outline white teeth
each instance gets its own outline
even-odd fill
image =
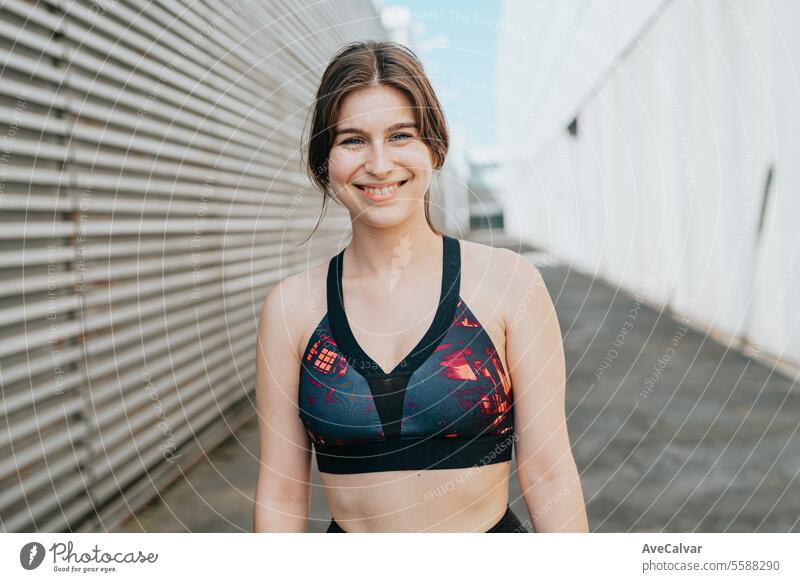
[[[399,187],[400,182],[381,189],[375,189],[365,186],[364,189],[367,193],[377,196],[385,196],[396,191]]]

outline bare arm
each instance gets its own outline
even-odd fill
[[[536,532],[588,532],[588,523],[579,475],[570,446],[565,415],[565,363],[562,339],[555,310],[541,275],[536,267],[515,252],[505,256],[509,259],[510,311],[506,317],[507,359],[510,370],[514,398],[517,475]]]
[[[310,468],[311,464],[310,443],[298,414],[297,393],[300,366],[294,334],[290,329],[289,318],[297,317],[298,287],[296,279],[289,278],[276,285],[270,292],[261,310],[257,339],[256,362],[256,407],[259,420],[260,442],[260,461],[255,497],[254,532],[305,532],[309,508]]]

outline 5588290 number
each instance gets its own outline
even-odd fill
[[[780,569],[780,562],[777,560],[737,560],[731,562],[731,570],[763,570],[768,571],[772,570],[777,571]]]

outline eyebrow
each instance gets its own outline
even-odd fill
[[[400,122],[392,125],[388,127],[385,131],[387,133],[403,128],[412,128],[417,129],[417,126],[415,122]],[[335,132],[336,136],[347,133],[367,133],[363,130],[358,128],[349,127],[340,129]]]

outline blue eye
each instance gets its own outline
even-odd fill
[[[349,138],[346,140],[342,141],[340,145],[347,145],[354,142],[360,142],[364,141],[359,138]],[[397,137],[401,137],[412,138],[413,136],[409,134],[405,133],[400,133],[393,136],[392,135],[393,138]]]

